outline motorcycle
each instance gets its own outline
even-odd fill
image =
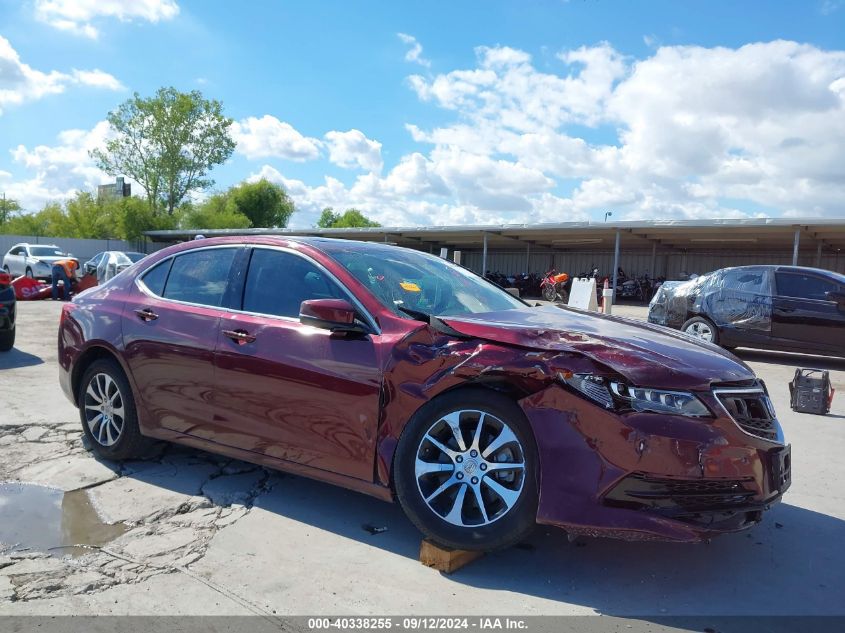
[[[566,273],[558,273],[554,268],[545,274],[540,284],[541,293],[544,300],[549,301],[554,301],[567,302],[569,295],[567,283],[571,277]]]

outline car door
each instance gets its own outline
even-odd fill
[[[214,379],[214,352],[217,342],[219,320],[225,311],[230,273],[237,255],[246,251],[238,246],[194,248],[166,259],[139,275],[124,306],[122,316],[125,357],[135,382],[141,403],[148,417],[142,424],[189,434],[212,417],[211,405]]]
[[[771,334],[771,322],[772,304],[770,271],[761,267],[739,267],[722,271],[709,287],[705,314],[719,326],[722,337],[722,344],[731,345],[751,344],[765,342]]]
[[[342,298],[355,301],[325,268],[298,252],[271,247],[254,247],[243,283],[242,300],[233,312],[223,315],[219,325],[213,421],[203,432],[207,439],[270,456],[366,480],[372,480],[379,407],[381,377],[373,334],[349,337],[299,323],[299,306],[305,299]]]
[[[773,337],[787,341],[799,348],[809,351],[828,351],[841,353],[845,346],[845,313],[837,302],[828,298],[827,292],[841,292],[844,288],[833,279],[824,276],[820,273],[805,271],[779,271],[775,273],[776,294],[774,298],[773,323]]]
[[[7,256],[5,265],[8,266],[10,274],[14,278],[18,277],[24,274],[23,259],[24,247],[20,246],[16,246],[10,250]]]
[[[101,260],[105,256],[105,252],[101,252],[96,255],[91,259],[84,264],[84,274],[96,274],[98,266]]]

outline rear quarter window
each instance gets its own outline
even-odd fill
[[[173,259],[168,258],[148,270],[141,278],[141,282],[146,286],[149,291],[158,296],[162,296],[167,278]]]

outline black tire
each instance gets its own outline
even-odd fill
[[[705,338],[694,332],[697,330],[702,333],[706,327],[712,334],[712,338],[708,341],[716,345],[719,345],[719,333],[718,329],[714,323],[708,319],[703,317],[697,316],[686,321],[681,327],[681,331],[702,340],[708,340]]]
[[[111,460],[124,460],[144,457],[149,454],[153,444],[151,440],[141,435],[132,390],[122,369],[115,359],[98,359],[87,367],[81,379],[77,399],[83,431],[89,442],[92,450],[98,457]],[[86,409],[86,404],[96,405],[96,400],[91,400],[88,391],[94,378],[104,374],[117,386],[123,409],[123,418],[120,432],[115,442],[107,446],[95,436],[86,414],[91,409]],[[98,425],[94,424],[94,428],[99,429],[103,422]]]
[[[569,298],[569,294],[568,291],[562,288],[559,293],[558,297],[558,302],[564,303],[568,303]]]
[[[25,275],[26,277],[31,279],[35,277],[34,276],[32,269],[29,267],[27,267],[25,271]]]
[[[0,330],[0,352],[10,351],[14,345],[16,333],[16,329],[14,328],[8,330]]]
[[[3,268],[4,272],[10,275],[11,275],[10,268],[9,269],[8,265],[4,265]]]
[[[468,388],[450,392],[429,402],[416,413],[403,430],[395,455],[393,472],[396,495],[403,510],[420,531],[439,544],[456,549],[489,551],[504,548],[516,543],[528,535],[535,525],[539,491],[538,462],[536,444],[528,423],[521,410],[513,400],[487,389]],[[416,463],[418,452],[429,450],[423,448],[423,437],[446,415],[460,410],[481,412],[493,416],[492,423],[504,422],[513,433],[520,445],[510,444],[506,450],[520,453],[525,466],[517,499],[505,510],[501,511],[501,506],[507,505],[503,497],[499,497],[483,486],[485,475],[494,480],[493,469],[481,476],[478,489],[486,489],[487,498],[500,505],[500,516],[483,525],[459,525],[449,522],[426,502],[416,476]],[[472,489],[466,481],[454,483],[448,491],[456,490],[455,494],[446,499],[446,505],[453,503],[462,487],[465,495]],[[477,466],[467,469],[470,459],[463,464],[469,480],[473,472],[479,474],[488,467]],[[475,497],[470,497],[470,510],[479,507]],[[455,476],[465,476],[453,463]],[[472,440],[466,429],[463,433],[465,440]],[[435,476],[451,477],[450,473],[439,473]],[[463,502],[459,514],[463,524]],[[491,457],[499,452],[501,448],[491,453]],[[432,486],[440,486],[437,480]]]
[[[555,300],[557,294],[553,286],[549,285],[543,287],[542,291],[542,295],[543,299],[550,302]]]

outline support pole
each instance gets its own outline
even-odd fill
[[[615,295],[618,276],[620,249],[620,232],[617,228],[615,238],[614,261],[612,279],[613,300],[615,303]]]
[[[530,266],[530,247],[531,243],[527,241],[526,267],[525,272],[530,274],[531,273]]]
[[[822,248],[822,244],[821,242],[817,245],[817,249],[815,265],[818,268],[822,267],[821,266]]]
[[[485,231],[483,234],[483,245],[482,264],[482,268],[481,275],[486,277],[487,267],[488,240],[488,235]]]
[[[656,260],[657,246],[657,242],[653,242],[653,246],[650,269],[649,273],[651,278],[654,279],[656,275],[655,272]]]
[[[792,262],[792,266],[797,266],[798,262],[798,256],[800,240],[800,227],[796,227],[794,237],[793,255]]]

